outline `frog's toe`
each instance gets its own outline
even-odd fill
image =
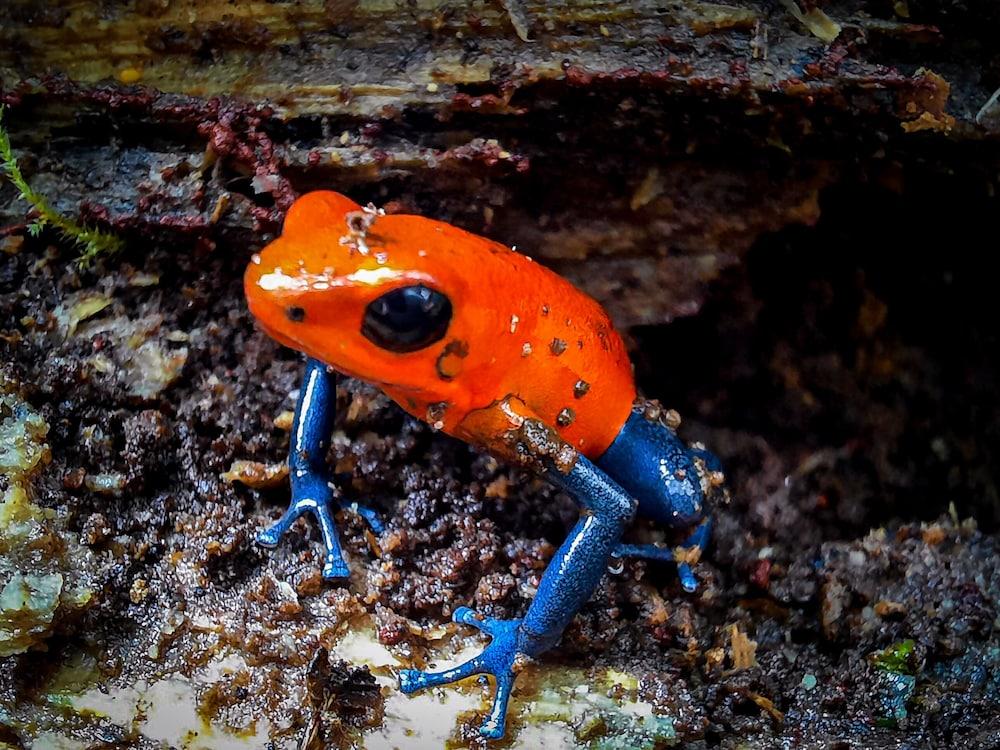
[[[350,574],[349,568],[339,553],[328,553],[325,557],[324,564],[322,568],[322,577],[326,580],[334,580],[348,578]]]
[[[697,579],[689,563],[677,560],[673,550],[653,544],[632,545],[628,544],[618,544],[611,554],[617,558],[628,557],[665,562],[676,562],[678,577],[682,587],[686,592],[691,593],[695,592],[698,586]]]
[[[502,626],[505,622],[494,618],[482,616],[470,608],[466,607],[459,607],[454,611],[452,619],[456,623],[468,625],[492,636],[497,628]]]
[[[423,689],[460,681],[474,675],[483,674],[485,670],[481,657],[476,657],[460,665],[440,672],[428,672],[419,670],[407,669],[401,670],[399,674],[399,682],[400,690],[407,694]]]
[[[693,593],[697,591],[698,585],[697,579],[693,571],[689,565],[681,562],[678,566],[678,578],[683,589],[688,593]]]
[[[255,537],[257,543],[262,546],[269,548],[274,548],[279,544],[281,536],[281,531],[274,526],[261,531]]]
[[[612,552],[613,557],[628,557],[669,562],[673,561],[677,563],[678,578],[683,589],[689,593],[695,592],[698,587],[698,582],[691,565],[700,559],[708,543],[712,524],[711,519],[706,517],[696,525],[686,540],[679,548],[682,552],[679,557],[674,549],[654,544],[646,544],[636,545],[619,543]]]
[[[323,546],[323,556],[322,577],[327,580],[341,579],[349,576],[349,569],[344,561],[336,528],[328,501],[324,499],[317,501],[310,495],[301,492],[299,496],[293,497],[288,508],[280,519],[270,527],[258,533],[256,539],[257,543],[268,548],[276,547],[292,525],[301,515],[308,514],[314,516],[320,528]]]
[[[480,735],[488,739],[502,739],[505,733],[505,721],[497,721],[492,718],[488,718],[480,725]]]
[[[490,739],[501,739],[505,733],[506,716],[516,674],[511,670],[496,675],[496,693],[490,714],[485,718],[480,727],[480,735]]]
[[[277,546],[284,535],[295,521],[301,516],[304,511],[298,504],[293,502],[279,520],[269,527],[259,532],[256,537],[257,544],[269,548],[273,548]]]
[[[372,508],[353,502],[348,503],[343,503],[341,507],[351,511],[362,517],[375,534],[380,534],[385,530],[385,526],[381,519],[380,514]]]
[[[440,672],[428,672],[410,669],[401,670],[398,676],[400,690],[407,694],[430,687],[434,687],[459,681],[478,674],[492,674],[496,681],[496,692],[490,713],[484,720],[480,728],[480,734],[486,738],[495,739],[502,738],[505,732],[506,716],[516,674],[514,670],[509,666],[495,670],[484,657],[485,653],[454,668]]]
[[[399,690],[405,694],[410,694],[421,689],[426,686],[423,679],[425,672],[419,670],[409,669],[404,669],[399,671],[398,676]]]
[[[666,547],[655,544],[645,544],[637,545],[620,543],[612,550],[612,556],[617,558],[628,557],[633,557],[643,559],[672,562],[675,558],[672,550]]]

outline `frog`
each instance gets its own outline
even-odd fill
[[[414,214],[388,213],[330,190],[304,193],[288,210],[281,234],[252,257],[243,280],[249,311],[266,334],[305,356],[305,370],[294,413],[289,449],[290,504],[280,519],[257,535],[258,544],[273,548],[303,514],[316,518],[323,544],[322,576],[331,581],[349,576],[333,515],[342,506],[360,515],[376,534],[385,530],[378,512],[364,504],[345,502],[333,483],[326,459],[334,426],[338,377],[346,376],[373,384],[413,417],[498,459],[540,473],[580,505],[580,517],[549,561],[524,617],[505,619],[484,616],[467,606],[454,609],[453,621],[485,632],[491,639],[479,655],[444,671],[401,669],[398,686],[405,694],[486,674],[496,682],[492,705],[479,730],[486,739],[504,737],[509,703],[517,675],[555,644],[617,558],[631,557],[674,564],[683,590],[694,593],[699,585],[694,571],[710,539],[710,503],[726,483],[718,458],[699,443],[687,444],[678,437],[679,416],[639,395],[625,343],[601,305],[558,274],[520,251],[442,221]],[[678,546],[624,543],[623,535],[636,516],[652,519],[684,538]]]

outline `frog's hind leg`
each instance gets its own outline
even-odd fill
[[[492,674],[497,687],[492,709],[480,728],[481,735],[490,738],[503,737],[508,703],[516,676],[527,662],[552,647],[583,604],[589,599],[607,568],[607,564],[635,510],[636,501],[593,463],[569,449],[571,460],[557,465],[547,456],[543,461],[548,467],[547,476],[572,495],[585,511],[545,569],[536,595],[523,619],[503,620],[480,618],[467,608],[456,611],[454,620],[477,627],[493,637],[480,655],[459,666],[437,673],[403,669],[399,676],[401,690],[408,693],[427,687],[449,683],[477,674]],[[536,420],[525,420],[525,427],[544,432],[547,428]]]
[[[699,559],[709,540],[711,524],[706,515],[706,500],[703,487],[713,485],[705,473],[719,471],[722,466],[717,458],[700,446],[689,447],[679,438],[671,427],[657,419],[649,418],[645,409],[640,408],[632,412],[613,443],[597,463],[638,500],[638,514],[675,529],[694,528],[684,543],[678,547],[670,548],[653,545],[620,544],[614,553],[619,557],[630,556],[677,563],[679,577],[684,590],[694,591],[698,585],[691,566]]]
[[[670,548],[653,544],[618,544],[613,554],[616,557],[631,557],[677,563],[678,576],[682,586],[688,592],[697,591],[697,580],[691,567],[702,555],[709,541],[711,529],[711,520],[707,517],[697,525],[689,536],[679,548]]]

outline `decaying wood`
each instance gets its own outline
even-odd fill
[[[81,0],[45,5],[17,0],[0,7],[0,85],[13,135],[34,184],[61,209],[124,234],[134,245],[155,240],[241,248],[258,245],[279,227],[282,212],[297,193],[322,186],[347,191],[358,198],[444,218],[505,241],[560,270],[604,302],[622,325],[660,322],[698,310],[707,284],[766,232],[818,217],[820,191],[845,170],[887,171],[899,163],[946,162],[957,149],[976,150],[984,164],[995,159],[996,118],[982,112],[998,82],[983,74],[995,59],[987,42],[1000,25],[1000,14],[990,2],[785,2],[378,2],[322,1],[217,3],[204,0],[143,0],[115,5]],[[19,224],[25,212],[7,185],[0,193],[0,221]]]

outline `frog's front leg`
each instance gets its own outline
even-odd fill
[[[322,574],[325,579],[347,578],[349,570],[344,560],[330,504],[346,505],[340,501],[338,490],[331,483],[326,463],[326,455],[335,418],[336,396],[336,374],[319,361],[308,358],[294,417],[289,458],[291,500],[288,509],[275,524],[257,535],[258,544],[268,547],[274,547],[297,519],[303,514],[310,513],[315,516],[319,524],[325,552]],[[350,508],[361,514],[377,534],[383,526],[374,510],[351,503]]]
[[[492,641],[480,655],[457,667],[438,673],[404,669],[400,674],[400,688],[406,694],[423,688],[454,682],[476,674],[492,674],[496,680],[496,693],[491,711],[479,730],[484,737],[498,738],[504,735],[507,706],[516,676],[528,659],[535,657],[555,645],[566,627],[597,586],[626,526],[635,514],[636,502],[602,471],[583,456],[576,456],[570,469],[560,461],[560,469],[549,461],[548,476],[570,493],[583,508],[582,516],[559,549],[544,572],[536,595],[523,619],[501,620],[480,617],[467,608],[459,608],[454,614],[454,621],[475,626],[492,636]]]

